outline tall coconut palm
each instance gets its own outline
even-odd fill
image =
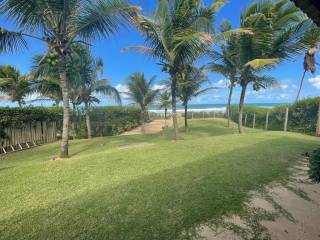
[[[25,97],[32,92],[31,87],[30,89],[31,82],[30,75],[27,75],[21,74],[18,70],[13,67],[9,65],[3,65],[5,66],[0,66],[0,92],[1,92],[7,95],[12,102],[17,102],[21,109],[24,103],[24,99]]]
[[[153,102],[156,98],[160,90],[158,89],[153,89],[153,85],[156,79],[156,76],[154,76],[149,80],[146,79],[144,73],[138,72],[133,74],[128,78],[126,85],[128,89],[126,93],[132,101],[133,101],[137,104],[138,104],[141,110],[141,115],[142,131],[144,131],[144,124],[146,117],[147,110],[147,106]]]
[[[70,0],[34,0],[30,1],[10,0],[2,0],[0,3],[0,14],[4,15],[15,23],[19,29],[24,29],[20,32],[11,31],[4,29],[0,29],[0,51],[9,51],[15,50],[26,45],[26,36],[44,42],[48,47],[48,53],[53,51],[58,55],[59,83],[62,91],[63,105],[63,130],[60,154],[61,158],[65,158],[69,156],[68,151],[69,108],[69,102],[68,79],[66,69],[66,58],[71,52],[71,45],[74,43],[82,43],[87,44],[89,41],[101,36],[108,37],[118,31],[121,26],[134,19],[139,9],[128,4],[126,0],[106,0],[92,1]]]
[[[238,59],[240,66],[240,75],[239,84],[241,88],[239,107],[238,128],[240,133],[244,132],[242,125],[242,115],[246,91],[249,85],[253,86],[254,90],[258,90],[272,85],[274,79],[267,76],[260,75],[263,71],[274,66],[283,60],[290,59],[301,52],[305,48],[305,44],[301,41],[305,32],[310,30],[310,20],[294,6],[295,5],[287,0],[281,0],[277,2],[269,0],[265,1],[259,1],[251,4],[242,12],[240,22],[242,28],[250,28],[254,35],[240,35],[238,41],[239,47],[237,51],[238,55]]]
[[[208,6],[205,6],[202,0],[196,1],[174,0],[158,0],[157,10],[152,18],[139,15],[137,23],[138,28],[145,36],[145,46],[132,46],[124,50],[136,50],[148,55],[158,60],[162,67],[162,71],[166,72],[170,75],[171,87],[172,115],[174,130],[174,138],[178,139],[178,124],[176,112],[177,92],[177,81],[185,64],[190,64],[207,52],[213,41],[211,33],[213,32],[213,23],[214,17],[218,9],[224,4],[225,0],[219,0]]]
[[[163,91],[165,92],[162,92],[159,96],[160,109],[164,109],[164,125],[165,127],[169,126],[167,124],[167,111],[171,104],[171,96],[169,92],[167,91]]]
[[[202,85],[207,82],[208,82],[208,78],[207,77],[204,73],[204,67],[198,68],[195,67],[191,65],[187,65],[184,69],[182,76],[179,80],[178,83],[178,94],[177,94],[184,107],[184,120],[185,130],[189,129],[188,128],[188,104],[190,100],[194,97],[196,97],[210,90],[210,89],[214,89],[214,87],[202,88]]]

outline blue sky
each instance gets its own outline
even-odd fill
[[[123,29],[116,35],[109,39],[104,39],[93,42],[92,51],[96,57],[102,57],[104,60],[104,76],[108,78],[114,86],[117,86],[120,90],[124,88],[126,78],[132,73],[137,71],[141,71],[145,73],[148,78],[156,74],[158,81],[165,79],[169,76],[161,72],[157,62],[149,59],[145,56],[139,53],[120,53],[121,48],[131,45],[139,45],[143,44],[143,37],[134,29]],[[279,81],[279,86],[274,88],[255,92],[250,89],[247,94],[246,103],[288,103],[294,100],[302,73],[302,68],[303,56],[299,56],[294,61],[282,63],[269,73]],[[0,65],[5,64],[12,64],[23,72],[28,72],[32,64],[31,60],[34,55],[45,51],[45,45],[37,41],[29,40],[29,50],[26,50],[12,54],[4,54],[0,55]],[[227,98],[227,93],[226,82],[223,76],[215,74],[208,74],[211,84],[220,87],[218,91],[213,91],[192,100],[192,103],[225,103]],[[217,15],[216,22],[217,27],[223,19],[227,19],[231,21],[234,27],[238,27],[239,23],[239,18],[241,9],[245,8],[247,4],[251,2],[250,0],[229,0],[228,4],[224,6]],[[314,75],[308,74],[305,80],[301,97],[319,96],[320,86],[320,76],[318,70]],[[131,0],[130,3],[141,6],[145,14],[151,15],[156,5],[157,0]],[[13,25],[4,18],[0,16],[0,26],[11,29],[15,29]],[[237,87],[233,99],[233,103],[237,103],[239,98],[239,90]],[[108,100],[103,100],[101,104],[113,104]],[[10,103],[4,102],[0,102],[0,106],[8,105]],[[213,0],[204,0],[208,4]],[[206,59],[202,59],[200,62],[205,63]],[[39,105],[46,104],[40,102]]]

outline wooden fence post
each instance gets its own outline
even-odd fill
[[[194,119],[194,112],[192,110],[192,119]]]
[[[247,114],[246,112],[245,117],[244,126],[248,125],[247,124]]]
[[[289,110],[287,107],[286,110],[285,116],[284,129],[285,133],[287,130],[288,122],[288,118]]]
[[[268,130],[269,114],[269,112],[267,112],[266,116],[265,129]]]
[[[320,137],[320,104],[319,102],[318,111],[317,120],[316,135],[318,137]]]
[[[203,110],[203,120],[205,117],[205,112]]]
[[[256,113],[254,113],[253,118],[253,130],[255,127],[256,117]]]

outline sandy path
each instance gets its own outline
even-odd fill
[[[162,131],[164,127],[164,120],[162,119],[156,119],[158,120],[154,120],[151,122],[144,124],[144,134],[148,134],[157,133]],[[138,127],[130,131],[126,132],[120,135],[136,135],[143,134],[141,126]],[[172,123],[172,121],[171,119],[167,119],[167,123],[168,127],[171,127]]]
[[[251,239],[258,240],[262,239],[283,240],[320,240],[320,184],[314,184],[309,181],[307,176],[308,164],[306,159],[300,165],[293,169],[294,173],[291,180],[285,184],[273,184],[266,188],[265,193],[252,193],[252,198],[247,204],[246,210],[244,216],[230,216],[225,218],[223,222],[218,225],[203,225],[199,227],[199,238],[209,240],[232,240]]]

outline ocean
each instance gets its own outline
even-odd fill
[[[212,111],[222,112],[226,111],[226,104],[190,104],[187,108],[191,111],[200,112],[207,111],[205,112]],[[287,103],[248,103],[250,104],[246,104],[246,106],[254,106],[264,108],[271,108],[275,106],[284,105]],[[150,105],[149,108],[148,108],[150,112],[162,112],[163,110],[164,109],[160,109],[160,105]],[[177,104],[177,110],[178,112],[182,112],[184,111],[184,107],[180,104]],[[171,110],[169,107],[168,111],[170,112]]]

